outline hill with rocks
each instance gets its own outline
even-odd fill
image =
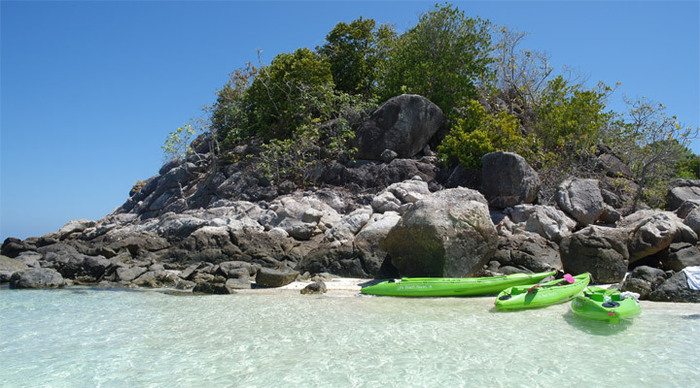
[[[1,247],[0,280],[18,288],[57,287],[67,284],[94,284],[148,287],[170,287],[207,293],[231,293],[240,288],[282,286],[298,278],[431,276],[456,277],[557,270],[575,273],[590,272],[595,283],[616,283],[651,300],[700,301],[700,291],[689,289],[684,268],[700,265],[700,158],[687,147],[699,130],[683,125],[660,104],[644,99],[629,101],[626,112],[611,111],[606,102],[615,89],[601,83],[592,87],[552,68],[547,55],[519,47],[524,35],[470,16],[450,4],[440,4],[420,16],[416,25],[403,32],[365,17],[336,24],[320,46],[276,55],[267,65],[247,65],[234,71],[218,93],[205,119],[178,128],[167,136],[163,149],[168,160],[155,176],[136,183],[123,204],[101,220],[73,220],[54,233],[22,240],[8,237]]]
[[[625,205],[625,191],[616,191],[605,176],[621,177],[612,167],[623,163],[605,150],[598,157],[602,180],[568,177],[558,186],[551,204],[539,197],[541,178],[522,156],[504,151],[484,155],[480,172],[470,171],[467,178],[460,167],[444,168],[428,146],[445,121],[440,108],[421,96],[401,95],[386,102],[361,125],[357,152],[369,159],[331,163],[318,172],[321,184],[311,188],[296,188],[289,180],[274,185],[247,162],[216,164],[204,138],[197,139],[195,151],[185,159],[168,162],[140,187],[133,190],[125,203],[100,221],[73,220],[52,234],[21,240],[9,238],[3,243],[0,279],[16,287],[52,287],[67,284],[114,284],[147,287],[172,287],[212,293],[227,293],[256,284],[262,286],[282,286],[297,278],[328,274],[347,277],[432,276],[453,277],[561,270],[573,273],[590,272],[596,283],[619,283],[631,271],[621,286],[651,300],[698,301],[698,291],[689,290],[683,279],[683,267],[700,264],[700,251],[697,246],[700,229],[700,181],[678,180],[668,190],[668,208],[631,211]]]

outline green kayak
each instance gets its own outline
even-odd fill
[[[496,299],[495,303],[497,310],[516,310],[543,307],[568,301],[575,297],[587,286],[590,281],[590,274],[585,273],[574,277],[574,283],[568,284],[561,279],[555,280],[533,286],[517,286],[507,289],[500,293]]]
[[[549,276],[554,276],[554,272],[531,274],[516,274],[501,276],[474,278],[407,278],[386,280],[363,288],[359,291],[363,294],[385,296],[414,297],[442,297],[471,296],[495,294],[509,287],[520,285],[534,284]]]
[[[605,289],[598,287],[587,287],[583,293],[575,298],[571,304],[571,308],[575,315],[592,320],[603,321],[611,323],[618,323],[622,319],[630,319],[641,313],[641,308],[638,301],[633,297],[623,297],[618,289]]]

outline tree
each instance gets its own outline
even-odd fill
[[[251,133],[266,140],[275,139],[290,138],[296,129],[306,123],[316,120],[321,120],[330,114],[326,109],[331,108],[328,103],[332,99],[334,86],[333,79],[329,63],[319,55],[306,48],[301,48],[290,54],[286,53],[277,55],[269,65],[260,69],[247,92],[246,97],[250,105],[250,113],[249,124]]]
[[[484,78],[489,70],[491,43],[488,22],[480,19],[469,18],[460,10],[450,5],[442,5],[422,15],[417,25],[400,36],[390,47],[386,64],[379,81],[379,94],[382,100],[404,93],[413,93],[423,95],[442,108],[445,113],[450,114],[453,108],[477,96],[477,85],[480,79]]]
[[[662,204],[668,180],[676,175],[679,163],[687,153],[687,146],[691,140],[697,137],[698,129],[685,126],[679,123],[677,117],[667,114],[665,105],[651,102],[645,99],[626,100],[629,108],[627,116],[619,119],[606,132],[606,142],[629,164],[639,189],[635,193],[635,205],[644,200],[657,207]]]
[[[385,60],[386,54],[386,46],[395,36],[393,29],[385,24],[377,28],[375,20],[359,18],[349,23],[338,23],[327,35],[325,44],[316,50],[326,58],[330,64],[334,82],[337,90],[351,94],[358,94],[369,96],[373,94],[376,84],[376,79],[380,62]]]
[[[532,128],[536,119],[535,114],[540,103],[547,84],[554,72],[554,68],[550,65],[548,56],[542,52],[523,49],[519,47],[526,36],[525,33],[514,32],[503,27],[499,30],[500,38],[494,46],[491,83],[483,90],[486,94],[485,99],[492,106],[505,111],[518,117],[525,132]]]

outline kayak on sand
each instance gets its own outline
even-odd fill
[[[623,295],[618,289],[605,289],[598,287],[588,287],[583,292],[572,301],[571,308],[575,315],[588,319],[613,323],[617,323],[624,319],[630,319],[636,316],[642,311],[639,303],[635,297]]]
[[[570,282],[568,282],[564,279],[559,279],[533,286],[517,286],[509,288],[500,293],[496,299],[495,303],[497,310],[515,310],[544,307],[551,305],[565,302],[570,300],[583,291],[590,281],[590,274],[585,273],[572,277],[568,275]]]
[[[384,296],[415,297],[452,297],[465,296],[492,295],[512,286],[523,285],[532,285],[556,273],[554,272],[544,272],[546,273],[526,274],[521,273],[501,276],[473,278],[407,278],[386,280],[375,284],[364,287],[360,290],[361,294]]]

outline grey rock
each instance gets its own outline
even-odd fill
[[[10,237],[10,238],[5,239],[0,250],[0,254],[12,258],[16,257],[22,252],[27,251],[36,250],[37,247],[25,241]]]
[[[613,283],[621,281],[624,277],[628,267],[629,253],[627,247],[628,233],[624,230],[593,226],[589,226],[569,236],[563,238],[560,247],[561,258],[564,271],[574,274],[587,272],[591,273],[594,282],[601,283]]]
[[[257,273],[255,281],[257,285],[265,287],[280,287],[288,284],[294,281],[299,274],[297,271],[287,270],[280,270],[268,268],[261,268]]]
[[[684,272],[677,272],[658,287],[649,295],[649,299],[653,301],[664,301],[684,303],[700,303],[700,290],[694,290],[690,289],[687,283],[687,278]]]
[[[524,158],[517,154],[509,152],[493,152],[483,156],[481,160],[482,167],[481,190],[491,206],[497,208],[505,208],[525,203],[533,203],[537,198],[540,182],[537,172],[531,168]]]
[[[302,294],[322,294],[327,292],[327,288],[326,284],[322,281],[318,281],[311,283],[304,287],[300,292]]]
[[[398,157],[398,153],[394,151],[389,149],[385,149],[381,154],[380,156],[380,160],[385,163],[390,163],[390,162]]]
[[[697,242],[697,234],[684,224],[674,213],[651,210],[641,210],[626,217],[621,221],[621,225],[630,229],[630,237],[629,244],[630,262],[634,262],[662,251],[668,248],[673,241],[694,243]]]
[[[43,255],[37,252],[26,251],[19,254],[16,259],[24,263],[29,267],[34,268],[41,268],[39,261],[43,259]]]
[[[117,280],[124,282],[129,282],[135,279],[147,271],[147,269],[143,267],[118,267],[116,270]]]
[[[678,180],[671,183],[672,186],[668,192],[667,197],[667,210],[677,210],[685,201],[700,202],[700,181],[686,180]]]
[[[227,287],[227,282],[211,282],[213,283],[205,282],[200,282],[195,285],[192,291],[195,293],[214,294],[223,295],[232,294],[236,293],[234,289]]]
[[[422,96],[405,94],[390,99],[380,106],[361,126],[357,131],[358,159],[381,160],[382,153],[387,149],[395,151],[399,158],[409,158],[414,156],[422,150],[432,137],[445,124],[445,118],[440,108]]]
[[[500,266],[508,266],[512,267],[523,268],[533,272],[540,272],[563,269],[558,246],[554,243],[549,241],[537,234],[526,232],[522,232],[506,236],[499,236],[498,249],[493,258],[495,260],[499,262]]]
[[[49,288],[62,287],[66,284],[60,273],[52,269],[44,268],[31,268],[15,272],[10,279],[10,288]]]
[[[700,235],[700,207],[696,207],[687,214],[683,221],[683,223],[693,230],[695,233]]]
[[[254,276],[257,272],[260,267],[257,265],[246,262],[240,261],[226,261],[219,264],[218,272],[227,278],[236,277],[236,278],[240,277],[240,270],[242,269],[246,271],[250,276]]]
[[[649,282],[639,278],[628,277],[622,284],[620,290],[623,291],[633,292],[639,294],[641,299],[647,299],[653,290],[652,286]]]
[[[576,225],[576,222],[567,216],[561,211],[551,206],[537,205],[518,205],[505,211],[514,223],[525,223],[524,230],[535,233],[547,239],[558,242],[565,236],[569,235]]]
[[[676,215],[681,219],[685,219],[692,211],[700,206],[700,201],[694,201],[690,200],[692,201],[685,201],[679,208],[675,210]]]
[[[684,268],[690,266],[700,266],[700,249],[695,245],[687,243],[672,243],[669,248],[669,253],[667,257],[661,259],[662,267],[665,270],[680,271]]]
[[[364,264],[367,269],[368,274],[373,276],[378,275],[382,264],[386,258],[387,252],[381,246],[385,238],[402,217],[397,212],[386,212],[382,214],[373,214],[369,221],[355,237],[354,242],[355,249],[361,256]]]
[[[389,253],[392,263],[404,276],[416,276],[459,277],[468,275],[479,270],[489,261],[497,247],[497,233],[489,215],[488,208],[482,195],[474,190],[462,188],[455,188],[436,192],[418,201],[407,211],[381,244],[381,248]]]
[[[102,256],[87,256],[83,261],[83,266],[84,272],[88,275],[93,277],[99,280],[105,273],[112,263],[111,261],[107,259]]]
[[[583,225],[587,225],[595,223],[601,216],[605,210],[603,198],[600,190],[598,180],[592,179],[571,178],[564,181],[557,190],[556,201],[560,208],[578,222]]]
[[[11,276],[16,272],[28,269],[29,268],[26,264],[19,260],[0,255],[0,282],[6,282],[10,281]]]
[[[87,228],[95,226],[95,222],[89,220],[81,219],[79,220],[74,220],[70,221],[58,230],[57,235],[62,239],[67,237],[74,233],[84,232]]]

